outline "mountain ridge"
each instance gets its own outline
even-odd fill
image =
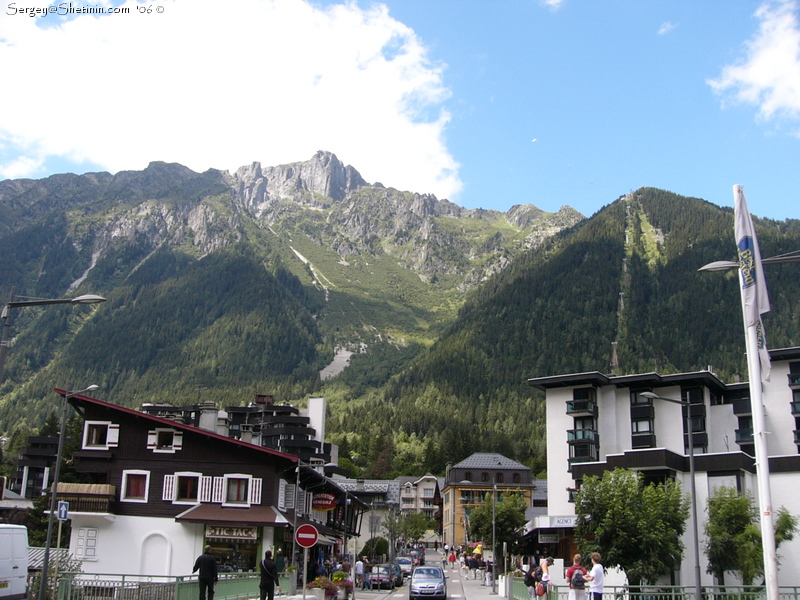
[[[366,476],[433,471],[476,450],[497,451],[541,469],[544,453],[544,409],[541,397],[524,384],[528,377],[592,370],[680,372],[713,365],[724,378],[744,373],[740,333],[723,318],[740,310],[734,275],[709,276],[695,273],[700,264],[735,256],[732,212],[705,201],[647,187],[621,196],[587,219],[568,206],[550,214],[529,203],[501,211],[462,208],[446,200],[365,182],[356,169],[321,151],[308,161],[266,168],[255,162],[232,173],[212,169],[198,174],[180,165],[155,162],[142,171],[0,182],[0,253],[0,292],[60,298],[69,290],[104,294],[109,302],[93,308],[17,310],[5,381],[0,386],[0,429],[32,428],[46,417],[53,387],[91,380],[114,402],[131,407],[150,400],[186,404],[209,399],[223,406],[248,403],[259,391],[296,404],[312,393],[329,397],[329,435],[355,474]],[[767,274],[775,300],[764,322],[771,348],[800,340],[799,284],[790,265],[777,265]],[[800,246],[800,221],[755,220],[764,257]],[[353,352],[348,368],[323,382],[318,375],[342,351]]]

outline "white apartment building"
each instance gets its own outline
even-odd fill
[[[702,585],[715,585],[712,575],[706,573],[707,558],[702,554],[707,500],[715,488],[725,485],[749,492],[758,499],[749,383],[723,383],[711,370],[669,375],[653,373],[618,376],[592,372],[529,379],[529,384],[546,393],[548,473],[548,514],[534,519],[527,525],[532,534],[551,543],[551,549],[567,563],[576,549],[571,531],[575,522],[574,495],[584,477],[621,467],[640,471],[654,481],[670,478],[681,481],[685,492],[690,492],[687,417],[691,417],[695,459],[698,522]],[[800,517],[800,381],[800,347],[769,351],[772,364],[771,379],[763,384],[763,402],[765,414],[773,512],[782,506]],[[778,581],[780,586],[799,586],[800,538],[778,547],[780,562]],[[676,585],[694,585],[695,551],[690,520],[683,540],[685,548],[683,563],[675,575]],[[651,391],[659,396],[689,402],[689,407],[641,395]]]

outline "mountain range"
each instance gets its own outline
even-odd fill
[[[143,171],[55,175],[44,179],[0,181],[0,295],[56,298],[94,292],[108,301],[89,307],[13,308],[6,376],[0,387],[0,432],[35,430],[55,407],[54,386],[77,390],[91,383],[99,385],[98,397],[127,406],[160,401],[183,405],[211,399],[222,406],[248,403],[256,393],[273,393],[278,400],[302,405],[310,394],[329,398],[329,438],[340,445],[343,462],[361,476],[440,472],[447,460],[458,460],[474,451],[497,451],[538,468],[544,463],[543,400],[524,383],[528,377],[592,370],[626,373],[656,370],[663,373],[710,368],[729,379],[746,372],[736,274],[698,274],[697,267],[714,260],[735,258],[732,210],[648,187],[621,196],[588,219],[567,206],[552,214],[526,203],[504,212],[463,208],[446,200],[366,182],[356,170],[328,152],[319,152],[308,161],[271,167],[254,163],[231,173],[214,169],[199,174],[178,164],[152,163]],[[800,282],[794,265],[773,265],[767,273],[773,309],[764,319],[771,348],[800,342]],[[755,220],[764,257],[800,248],[800,221]]]

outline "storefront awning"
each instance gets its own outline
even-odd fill
[[[211,504],[203,503],[192,507],[175,517],[175,521],[182,522],[201,523],[211,525],[233,525],[286,527],[290,525],[289,521],[274,507],[262,506],[254,506],[247,508],[233,508],[223,507],[218,504]]]

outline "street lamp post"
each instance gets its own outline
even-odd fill
[[[678,404],[686,408],[686,423],[687,427],[690,471],[690,484],[692,508],[693,538],[694,546],[695,596],[695,600],[702,600],[701,581],[700,554],[698,527],[698,519],[696,489],[695,474],[695,467],[693,433],[691,410],[691,403],[682,399],[676,399],[663,397],[651,392],[641,392],[641,396],[652,399],[657,399]]]
[[[492,519],[492,572],[491,576],[492,586],[492,595],[497,595],[496,580],[497,575],[496,538],[496,504],[497,486],[495,482],[493,485]]]
[[[3,321],[2,341],[0,341],[0,384],[4,376],[4,368],[6,359],[10,326],[10,314],[11,309],[33,306],[39,306],[57,304],[94,304],[104,302],[107,300],[100,296],[89,294],[71,298],[49,299],[42,299],[34,298],[16,301],[15,298],[15,288],[12,288],[9,302],[3,308],[0,317]]]
[[[45,600],[46,596],[51,538],[53,523],[57,505],[57,496],[58,482],[60,475],[60,467],[63,449],[63,445],[65,436],[66,418],[68,407],[68,400],[77,395],[88,391],[92,391],[98,389],[98,385],[91,385],[82,390],[65,392],[63,397],[59,436],[53,480],[51,486],[51,493],[50,508],[48,516],[48,523],[42,569],[39,597],[40,600]]]

